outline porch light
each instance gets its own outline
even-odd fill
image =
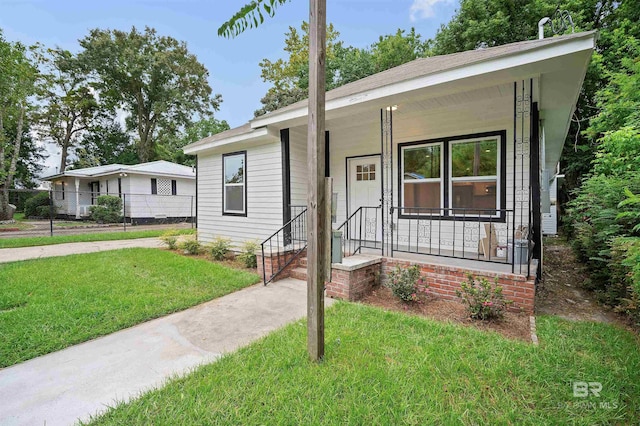
[[[397,105],[393,105],[391,106],[387,106],[386,109],[388,111],[395,111],[399,108],[398,107]]]
[[[121,177],[125,177],[128,175],[125,173],[121,173],[123,172],[119,173],[119,176]]]

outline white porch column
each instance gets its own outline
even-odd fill
[[[79,178],[75,177],[75,188],[76,208],[76,214],[75,212],[76,219],[80,219],[80,198],[79,191],[80,183]]]

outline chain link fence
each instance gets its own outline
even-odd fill
[[[192,228],[196,227],[196,203],[195,196],[187,195],[162,195],[122,193],[118,194],[102,194],[90,191],[50,190],[17,190],[9,190],[9,203],[15,207],[15,212],[11,220],[0,221],[0,238],[7,238],[64,235],[101,232],[118,232],[130,230]]]

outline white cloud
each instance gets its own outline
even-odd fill
[[[434,6],[438,3],[449,2],[452,0],[414,0],[410,8],[410,19],[412,23],[418,20],[423,19],[429,18],[434,16]]]

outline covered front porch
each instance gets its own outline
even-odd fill
[[[332,279],[327,284],[327,295],[355,300],[368,288],[385,279],[388,269],[399,265],[417,264],[430,280],[431,290],[441,297],[455,298],[455,291],[468,273],[493,281],[497,277],[507,294],[518,301],[515,309],[532,310],[536,275],[540,261],[539,221],[540,203],[540,143],[538,120],[537,78],[531,78],[419,100],[412,99],[375,110],[328,119],[325,143],[326,176],[333,178],[332,259]],[[284,211],[286,224],[262,244],[261,261],[265,282],[287,276],[306,279],[306,126],[302,125],[281,130],[286,189],[284,195],[287,207]]]
[[[357,254],[375,254],[395,259],[401,254],[471,260],[507,268],[510,272],[529,276],[531,261],[540,248],[536,241],[535,205],[539,206],[540,175],[538,126],[531,126],[537,112],[537,78],[464,90],[433,97],[427,91],[418,100],[415,93],[394,105],[328,118],[325,142],[326,176],[333,178],[333,232],[339,234],[342,257]],[[281,130],[285,192],[285,227],[274,238],[278,246],[306,242],[306,216],[307,178],[306,125],[299,125]],[[538,196],[537,203],[530,201],[536,192]]]
[[[588,33],[551,40],[524,42],[515,50],[496,48],[450,56],[445,63],[436,58],[421,59],[327,93],[326,128],[324,149],[307,156],[307,113],[305,103],[294,104],[252,121],[252,128],[277,127],[281,140],[284,226],[262,243],[265,283],[303,258],[306,245],[307,163],[324,157],[325,176],[332,178],[332,218],[334,271],[358,256],[376,256],[382,266],[380,277],[385,278],[385,265],[417,263],[437,282],[459,283],[467,271],[504,282],[528,290],[523,310],[533,306],[535,276],[540,274],[542,263],[541,215],[550,180],[556,168],[593,45],[593,34]],[[450,295],[453,289],[443,286],[442,295]]]

